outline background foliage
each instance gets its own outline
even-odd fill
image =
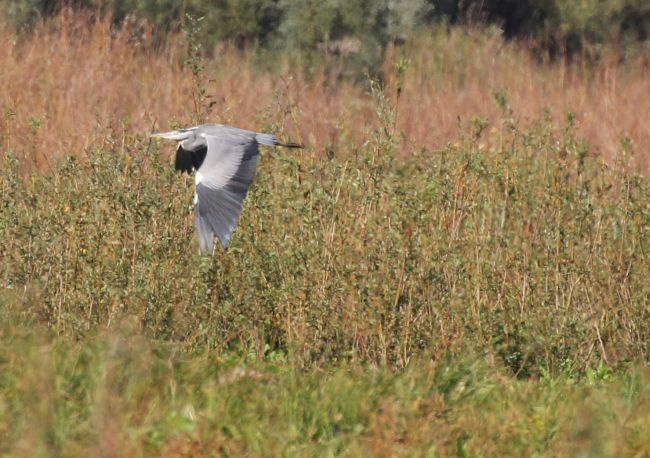
[[[81,7],[112,16],[116,23],[145,21],[154,24],[158,39],[163,40],[168,33],[179,28],[187,15],[202,19],[200,39],[210,51],[217,43],[230,42],[241,48],[254,46],[264,54],[264,61],[291,51],[307,67],[324,59],[331,63],[343,61],[358,77],[365,72],[378,72],[388,44],[401,43],[413,36],[415,31],[433,27],[441,23],[493,23],[502,28],[505,37],[525,40],[541,56],[570,56],[579,55],[592,59],[601,57],[604,50],[614,50],[622,57],[637,55],[640,49],[646,49],[650,31],[650,4],[643,0],[592,0],[579,2],[560,0],[377,0],[325,1],[247,0],[243,1],[225,0],[210,2],[203,0],[188,0],[183,2],[140,0],[80,0],[59,2],[50,0],[0,0],[0,10],[19,29],[28,30],[33,22],[56,13],[63,6]]]

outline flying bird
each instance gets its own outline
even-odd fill
[[[280,143],[273,134],[255,132],[221,124],[205,124],[197,126],[184,128],[169,132],[157,133],[150,135],[154,137],[179,141],[175,159],[175,170],[190,173],[196,168],[195,180],[196,188],[194,201],[195,207],[196,223],[201,253],[214,252],[214,236],[216,235],[225,250],[237,223],[242,209],[242,204],[255,175],[260,145],[302,148],[298,143]]]

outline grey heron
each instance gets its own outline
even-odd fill
[[[278,146],[301,149],[301,145],[294,143],[280,143],[273,134],[255,132],[221,124],[204,124],[198,126],[183,128],[174,131],[151,134],[152,137],[174,140],[179,142],[175,158],[175,170],[190,173],[196,168],[195,182],[196,188],[194,202],[195,206],[196,224],[201,252],[214,252],[214,236],[217,236],[222,246],[226,248],[240,216],[243,201],[255,176],[259,145]]]

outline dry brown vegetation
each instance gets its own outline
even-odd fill
[[[51,158],[65,154],[79,154],[92,145],[119,140],[128,132],[147,132],[196,121],[195,88],[190,71],[184,65],[186,52],[182,35],[171,37],[163,49],[153,50],[149,32],[141,27],[112,28],[109,20],[93,20],[77,15],[65,15],[38,25],[28,36],[18,37],[9,26],[0,27],[0,107],[0,151],[10,151],[30,165],[45,166]],[[397,129],[409,143],[434,148],[457,140],[460,125],[467,125],[476,116],[487,117],[495,126],[502,117],[515,117],[521,127],[541,117],[547,106],[555,118],[563,120],[569,110],[575,114],[578,134],[608,158],[617,155],[625,138],[630,138],[640,168],[645,171],[650,147],[650,131],[644,123],[650,116],[650,77],[646,59],[620,67],[613,58],[592,69],[565,63],[541,64],[518,44],[504,41],[495,30],[451,29],[423,36],[406,47],[388,51],[385,66],[388,83],[397,86],[393,63],[406,58],[410,62],[403,77],[401,97],[398,103]],[[252,70],[249,55],[224,47],[205,62],[204,83],[211,107],[203,119],[212,122],[225,122],[258,129],[276,129],[313,147],[316,151],[347,150],[363,143],[378,121],[368,89],[319,71],[309,78],[283,62],[274,73]],[[495,103],[495,92],[506,95],[507,110]]]

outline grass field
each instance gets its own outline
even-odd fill
[[[287,355],[269,354],[261,361],[253,355],[232,356],[211,352],[189,355],[142,337],[138,325],[107,331],[81,344],[35,338],[32,331],[2,337],[1,412],[2,453],[12,456],[86,456],[100,452],[104,456],[211,456],[215,455],[380,456],[644,456],[648,454],[650,378],[646,367],[613,374],[607,367],[588,371],[580,380],[564,375],[541,374],[536,380],[515,379],[507,370],[473,357],[454,357],[434,363],[423,360],[400,371],[356,364],[342,364],[326,368],[298,369]]]
[[[514,44],[501,42],[492,31],[447,31],[389,55],[386,84],[355,85],[325,73],[308,77],[280,62],[273,73],[248,65],[253,56],[224,49],[209,61],[188,57],[180,37],[154,53],[141,35],[116,34],[103,22],[89,26],[82,18],[59,18],[22,39],[3,29],[0,140],[0,314],[0,452],[9,456],[85,456],[99,449],[106,456],[298,455],[449,456],[645,456],[650,454],[650,373],[647,366],[650,323],[650,188],[646,177],[649,139],[642,114],[650,110],[647,71],[641,63],[622,68],[605,62],[598,68],[536,63]],[[170,156],[174,146],[150,141],[150,131],[206,119],[274,132],[307,145],[305,151],[263,151],[258,173],[229,249],[199,257],[191,208],[193,179],[174,174]],[[425,60],[428,42],[436,45],[436,59]]]

